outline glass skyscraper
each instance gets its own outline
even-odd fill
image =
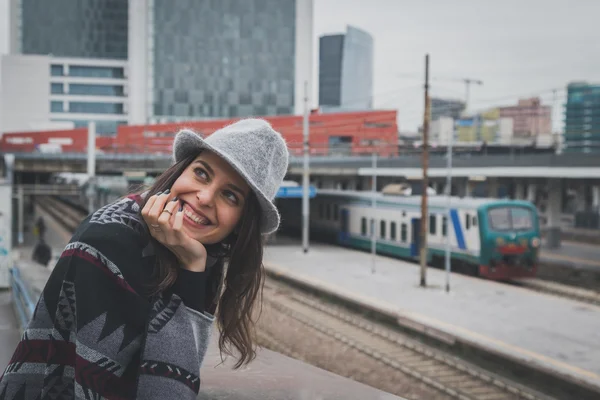
[[[128,0],[20,0],[20,52],[24,54],[49,55],[57,57],[71,57],[126,60],[128,52]]]
[[[373,39],[369,33],[349,25],[345,34],[328,35],[320,37],[319,60],[319,105],[324,111],[347,110],[364,110],[373,108]]]
[[[568,95],[567,102],[565,106],[565,125],[564,140],[565,152],[600,152],[600,85],[592,85],[585,82],[570,83],[567,88]]]
[[[154,66],[153,111],[154,116],[197,117],[232,117],[258,115],[292,114],[294,110],[296,0],[249,0],[227,1],[171,0],[153,2],[153,38],[154,46],[153,62]]]

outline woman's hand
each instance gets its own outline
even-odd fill
[[[174,253],[180,262],[183,268],[191,271],[198,272],[204,271],[206,266],[207,253],[203,244],[189,237],[183,230],[183,218],[184,216],[182,206],[176,197],[171,199],[170,190],[151,196],[142,210],[141,214],[148,225],[152,236]]]

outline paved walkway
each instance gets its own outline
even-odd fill
[[[600,307],[594,306],[517,287],[456,274],[451,275],[451,290],[449,294],[444,291],[445,275],[443,271],[431,268],[427,270],[428,289],[419,288],[419,265],[380,256],[376,256],[376,274],[371,273],[371,254],[325,245],[312,245],[308,254],[303,253],[300,245],[279,244],[267,247],[265,254],[265,263],[304,277],[322,282],[334,289],[343,291],[396,310],[402,315],[421,323],[484,345],[583,379],[600,386]]]

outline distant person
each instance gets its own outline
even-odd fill
[[[36,262],[47,267],[52,257],[52,251],[49,245],[45,241],[43,237],[40,237],[40,239],[36,245],[32,255],[32,259]]]
[[[46,227],[45,223],[44,218],[40,216],[37,220],[35,224],[34,230],[34,234],[35,234],[40,237],[44,237],[44,236],[46,232]]]
[[[487,148],[488,146],[486,141],[483,141],[483,142],[480,148],[480,152],[483,154],[487,154]]]
[[[288,167],[288,149],[282,137],[265,120],[245,119],[217,131],[205,139],[190,130],[182,130],[176,135],[173,146],[175,164],[165,171],[146,192],[131,195],[106,206],[86,218],[77,229],[53,270],[38,303],[33,317],[0,381],[2,399],[37,399],[55,395],[62,398],[175,399],[196,399],[200,385],[199,372],[208,346],[214,320],[218,321],[219,334],[218,343],[223,354],[236,349],[238,368],[254,359],[256,346],[251,316],[264,279],[263,258],[263,235],[277,230],[280,218],[273,201]]]

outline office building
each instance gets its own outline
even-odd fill
[[[128,52],[128,3],[124,0],[11,0],[11,22],[12,28],[11,53],[17,53],[39,55],[50,55],[56,57],[126,60]]]
[[[443,117],[452,119],[456,120],[460,119],[465,109],[465,104],[463,101],[451,99],[431,98],[431,121],[434,122]]]
[[[539,135],[550,135],[552,132],[552,117],[551,119],[552,110],[551,106],[543,106],[539,98],[531,98],[527,99],[519,99],[517,106],[499,107],[500,118],[509,118],[513,119],[514,137],[525,138],[536,137]]]
[[[582,152],[586,153],[595,152],[600,152],[600,84],[593,85],[586,82],[575,82],[567,85],[567,101],[565,105],[565,121],[564,138],[563,143],[565,152]]]
[[[103,135],[116,134],[117,126],[129,123],[128,110],[128,86],[126,72],[128,63],[124,60],[110,60],[71,58],[29,55],[3,55],[0,61],[0,133],[39,130],[64,129],[86,127],[90,121],[95,121],[98,134]]]
[[[49,109],[37,108],[21,115],[25,119],[16,125],[14,116],[5,124],[0,113],[0,133],[18,126],[50,126],[59,119],[61,123],[70,120],[76,127],[89,120],[104,121],[110,116],[110,124],[121,123],[139,124],[158,122],[236,117],[299,114],[303,112],[304,87],[306,82],[311,94],[312,76],[312,0],[241,0],[221,1],[197,0],[171,0],[167,2],[148,0],[59,0],[53,1],[31,0],[10,0],[9,50],[10,56],[27,55],[31,58],[5,60],[8,64],[24,63],[39,71],[46,70],[45,64],[63,65],[63,71],[71,70],[70,66],[83,66],[102,75],[108,73],[106,68],[119,68],[120,77],[65,75],[61,78],[45,73],[26,84],[30,90],[38,79],[42,85],[34,91],[45,96],[33,102],[45,103],[49,95]],[[77,84],[98,85],[88,94],[77,93],[78,100],[65,100],[71,87],[80,90]],[[8,72],[2,74],[4,81],[14,79],[25,84],[17,69],[9,67]],[[63,82],[63,93],[47,92],[49,79],[54,85],[51,90],[60,91],[58,83]],[[106,85],[122,88],[114,92],[101,86]],[[9,110],[17,106],[5,103]]]
[[[143,0],[129,0],[129,58],[131,73],[131,116],[134,123],[143,123],[148,120],[161,121],[290,114],[301,114],[303,110],[304,82],[311,87],[312,53],[312,0],[239,0],[227,1],[171,0],[167,2]]]
[[[373,37],[368,33],[355,27],[348,26],[345,34],[335,34],[321,36],[319,42],[319,106],[323,112],[334,111],[367,110],[373,108]]]

